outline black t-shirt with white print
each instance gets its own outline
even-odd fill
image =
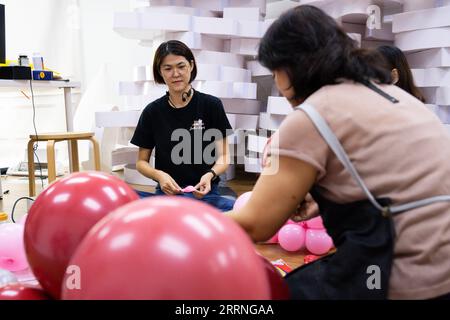
[[[130,143],[142,148],[154,149],[155,155],[155,168],[167,173],[183,188],[189,185],[196,185],[200,180],[201,176],[207,172],[215,163],[214,141],[221,139],[232,133],[232,128],[225,113],[221,100],[216,97],[196,91],[194,91],[193,97],[187,106],[175,109],[169,103],[166,95],[148,104],[142,113]],[[217,183],[219,178],[213,182]]]

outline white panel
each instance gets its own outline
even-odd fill
[[[142,83],[128,82],[119,82],[119,95],[142,95],[144,91],[144,84]]]
[[[248,99],[256,99],[257,93],[257,84],[255,83],[243,82],[234,82],[233,85],[233,98]]]
[[[241,39],[235,38],[237,39],[231,39],[230,52],[243,55],[247,55],[256,56],[258,52],[258,47],[260,40],[258,39]]]
[[[407,54],[407,59],[411,68],[422,68],[445,67],[450,67],[450,48],[440,48],[436,49],[425,50],[420,52],[415,53]]]
[[[409,51],[427,49],[445,47],[450,47],[450,26],[445,28],[436,28],[406,32],[396,34],[395,39],[395,43],[401,50],[405,51]]]
[[[151,5],[153,6],[141,7],[134,10],[141,13],[160,14],[182,14],[192,16],[199,16],[212,17],[214,16],[211,11],[200,8],[191,7],[185,6],[155,6]]]
[[[251,70],[252,76],[271,76],[272,74],[272,72],[266,68],[261,65],[258,61],[248,61],[247,64],[247,69]]]
[[[233,83],[229,82],[215,81],[194,81],[192,84],[195,89],[204,93],[212,95],[221,98],[232,98],[234,97],[233,88]]]
[[[228,67],[225,66],[220,68],[220,80],[222,81],[237,82],[251,82],[251,73],[249,70],[240,68]]]
[[[129,111],[119,111],[99,112],[95,112],[95,125],[98,127],[135,127],[137,124],[140,116],[142,112],[141,110],[131,110]]]
[[[220,81],[221,79],[221,66],[216,64],[209,64],[197,63],[197,73],[196,80],[201,80]]]
[[[228,5],[225,7],[257,7],[263,15],[266,13],[266,0],[228,0]]]
[[[247,149],[250,151],[257,152],[262,154],[267,143],[268,139],[267,137],[250,134],[248,136],[248,140]]]
[[[450,86],[446,86],[448,87],[426,87],[421,89],[421,90],[424,95],[427,102],[427,103],[440,105],[443,106],[450,106]]]
[[[246,20],[256,21],[260,21],[261,19],[260,9],[256,7],[251,8],[239,7],[234,7],[232,8],[224,8],[223,14],[223,18],[225,19]]]
[[[434,28],[441,27],[446,27],[450,26],[450,6],[446,7],[436,8],[425,10],[402,13],[393,16],[392,32],[397,33],[422,29]]]
[[[190,32],[167,32],[164,37],[164,41],[173,40],[178,40],[183,42],[192,50],[198,49],[199,50],[223,51],[224,47],[224,40],[222,39],[198,33]]]
[[[263,28],[263,23],[258,21],[249,21],[241,20],[239,21],[238,22],[238,30],[237,35],[241,37],[248,38],[261,38],[263,35],[265,30]]]
[[[134,147],[129,146],[131,147],[124,147],[116,149],[111,152],[111,166],[115,166],[127,164],[133,164],[137,163],[139,147]],[[152,158],[151,156],[152,160],[154,160],[153,156]]]
[[[220,18],[208,17],[193,17],[192,30],[193,32],[205,34],[227,36],[234,36],[237,34],[238,26],[237,22],[234,20]]]
[[[246,172],[250,172],[259,173],[262,171],[262,163],[260,159],[258,158],[250,158],[246,156],[245,158],[244,156],[244,167]]]
[[[261,106],[261,102],[257,100],[235,99],[221,99],[224,106],[225,111],[229,113],[245,114],[249,114],[258,115],[260,112]]]
[[[136,82],[143,81],[152,81],[154,80],[153,75],[153,71],[152,66],[138,66],[133,68],[133,81],[138,81]]]
[[[438,87],[448,85],[450,84],[450,68],[428,68],[426,69],[412,69],[413,76],[416,84],[419,87]]]
[[[260,118],[259,127],[263,129],[272,130],[274,131],[277,130],[286,116],[285,115],[281,115],[265,113],[260,113]]]
[[[196,59],[197,63],[214,64],[220,64],[224,66],[228,66],[232,67],[243,68],[244,64],[244,58],[241,56],[233,53],[202,50],[193,50],[194,55]]]
[[[236,115],[236,125],[234,129],[238,129],[255,130],[258,128],[258,124],[259,116],[257,115],[237,114]]]
[[[285,97],[277,97],[269,96],[268,99],[267,109],[267,113],[271,114],[286,115],[292,112],[293,111],[292,107]]]

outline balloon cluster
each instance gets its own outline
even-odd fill
[[[10,272],[29,266],[41,287],[25,287],[4,275],[5,286],[0,288],[0,299],[28,299],[49,298],[47,294],[54,299],[232,299],[286,299],[288,294],[284,280],[267,265],[267,261],[257,254],[249,237],[238,225],[215,208],[199,201],[182,197],[157,196],[139,200],[136,192],[120,179],[102,172],[76,172],[53,183],[38,196],[23,221],[26,225],[13,224],[1,227],[0,236],[0,259]]]
[[[267,243],[279,243],[282,248],[289,252],[305,249],[305,248],[314,255],[322,255],[328,253],[333,246],[332,238],[327,233],[323,225],[322,218],[319,216],[303,222],[296,222],[289,220],[280,229]],[[251,191],[243,194],[236,200],[234,207],[235,210],[242,208],[251,197]]]

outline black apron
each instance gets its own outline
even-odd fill
[[[336,252],[302,266],[286,275],[285,279],[289,287],[292,299],[387,299],[395,239],[395,231],[392,216],[405,211],[441,201],[450,201],[450,196],[439,196],[421,200],[398,206],[391,206],[390,198],[375,199],[359,176],[341,145],[325,121],[311,105],[302,104],[295,109],[306,112],[324,139],[367,196],[369,199],[345,204],[338,204],[330,201],[321,196],[320,187],[314,187],[310,192],[314,199],[318,204],[324,226],[332,239],[336,248]],[[368,87],[394,103],[399,102],[369,82]]]

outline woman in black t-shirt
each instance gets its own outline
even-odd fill
[[[231,209],[234,201],[220,196],[217,190],[218,176],[227,170],[229,163],[229,151],[227,137],[232,131],[221,101],[217,98],[194,90],[191,83],[196,78],[197,70],[195,60],[191,50],[183,42],[171,40],[161,44],[156,52],[153,64],[153,72],[155,83],[166,84],[168,88],[166,95],[150,103],[143,111],[131,142],[139,147],[139,154],[137,164],[137,169],[141,174],[158,182],[155,194],[160,195],[183,195],[200,199],[224,211]],[[154,169],[149,163],[150,156],[155,148],[155,165]],[[195,190],[191,193],[181,191],[188,186],[194,186]]]

